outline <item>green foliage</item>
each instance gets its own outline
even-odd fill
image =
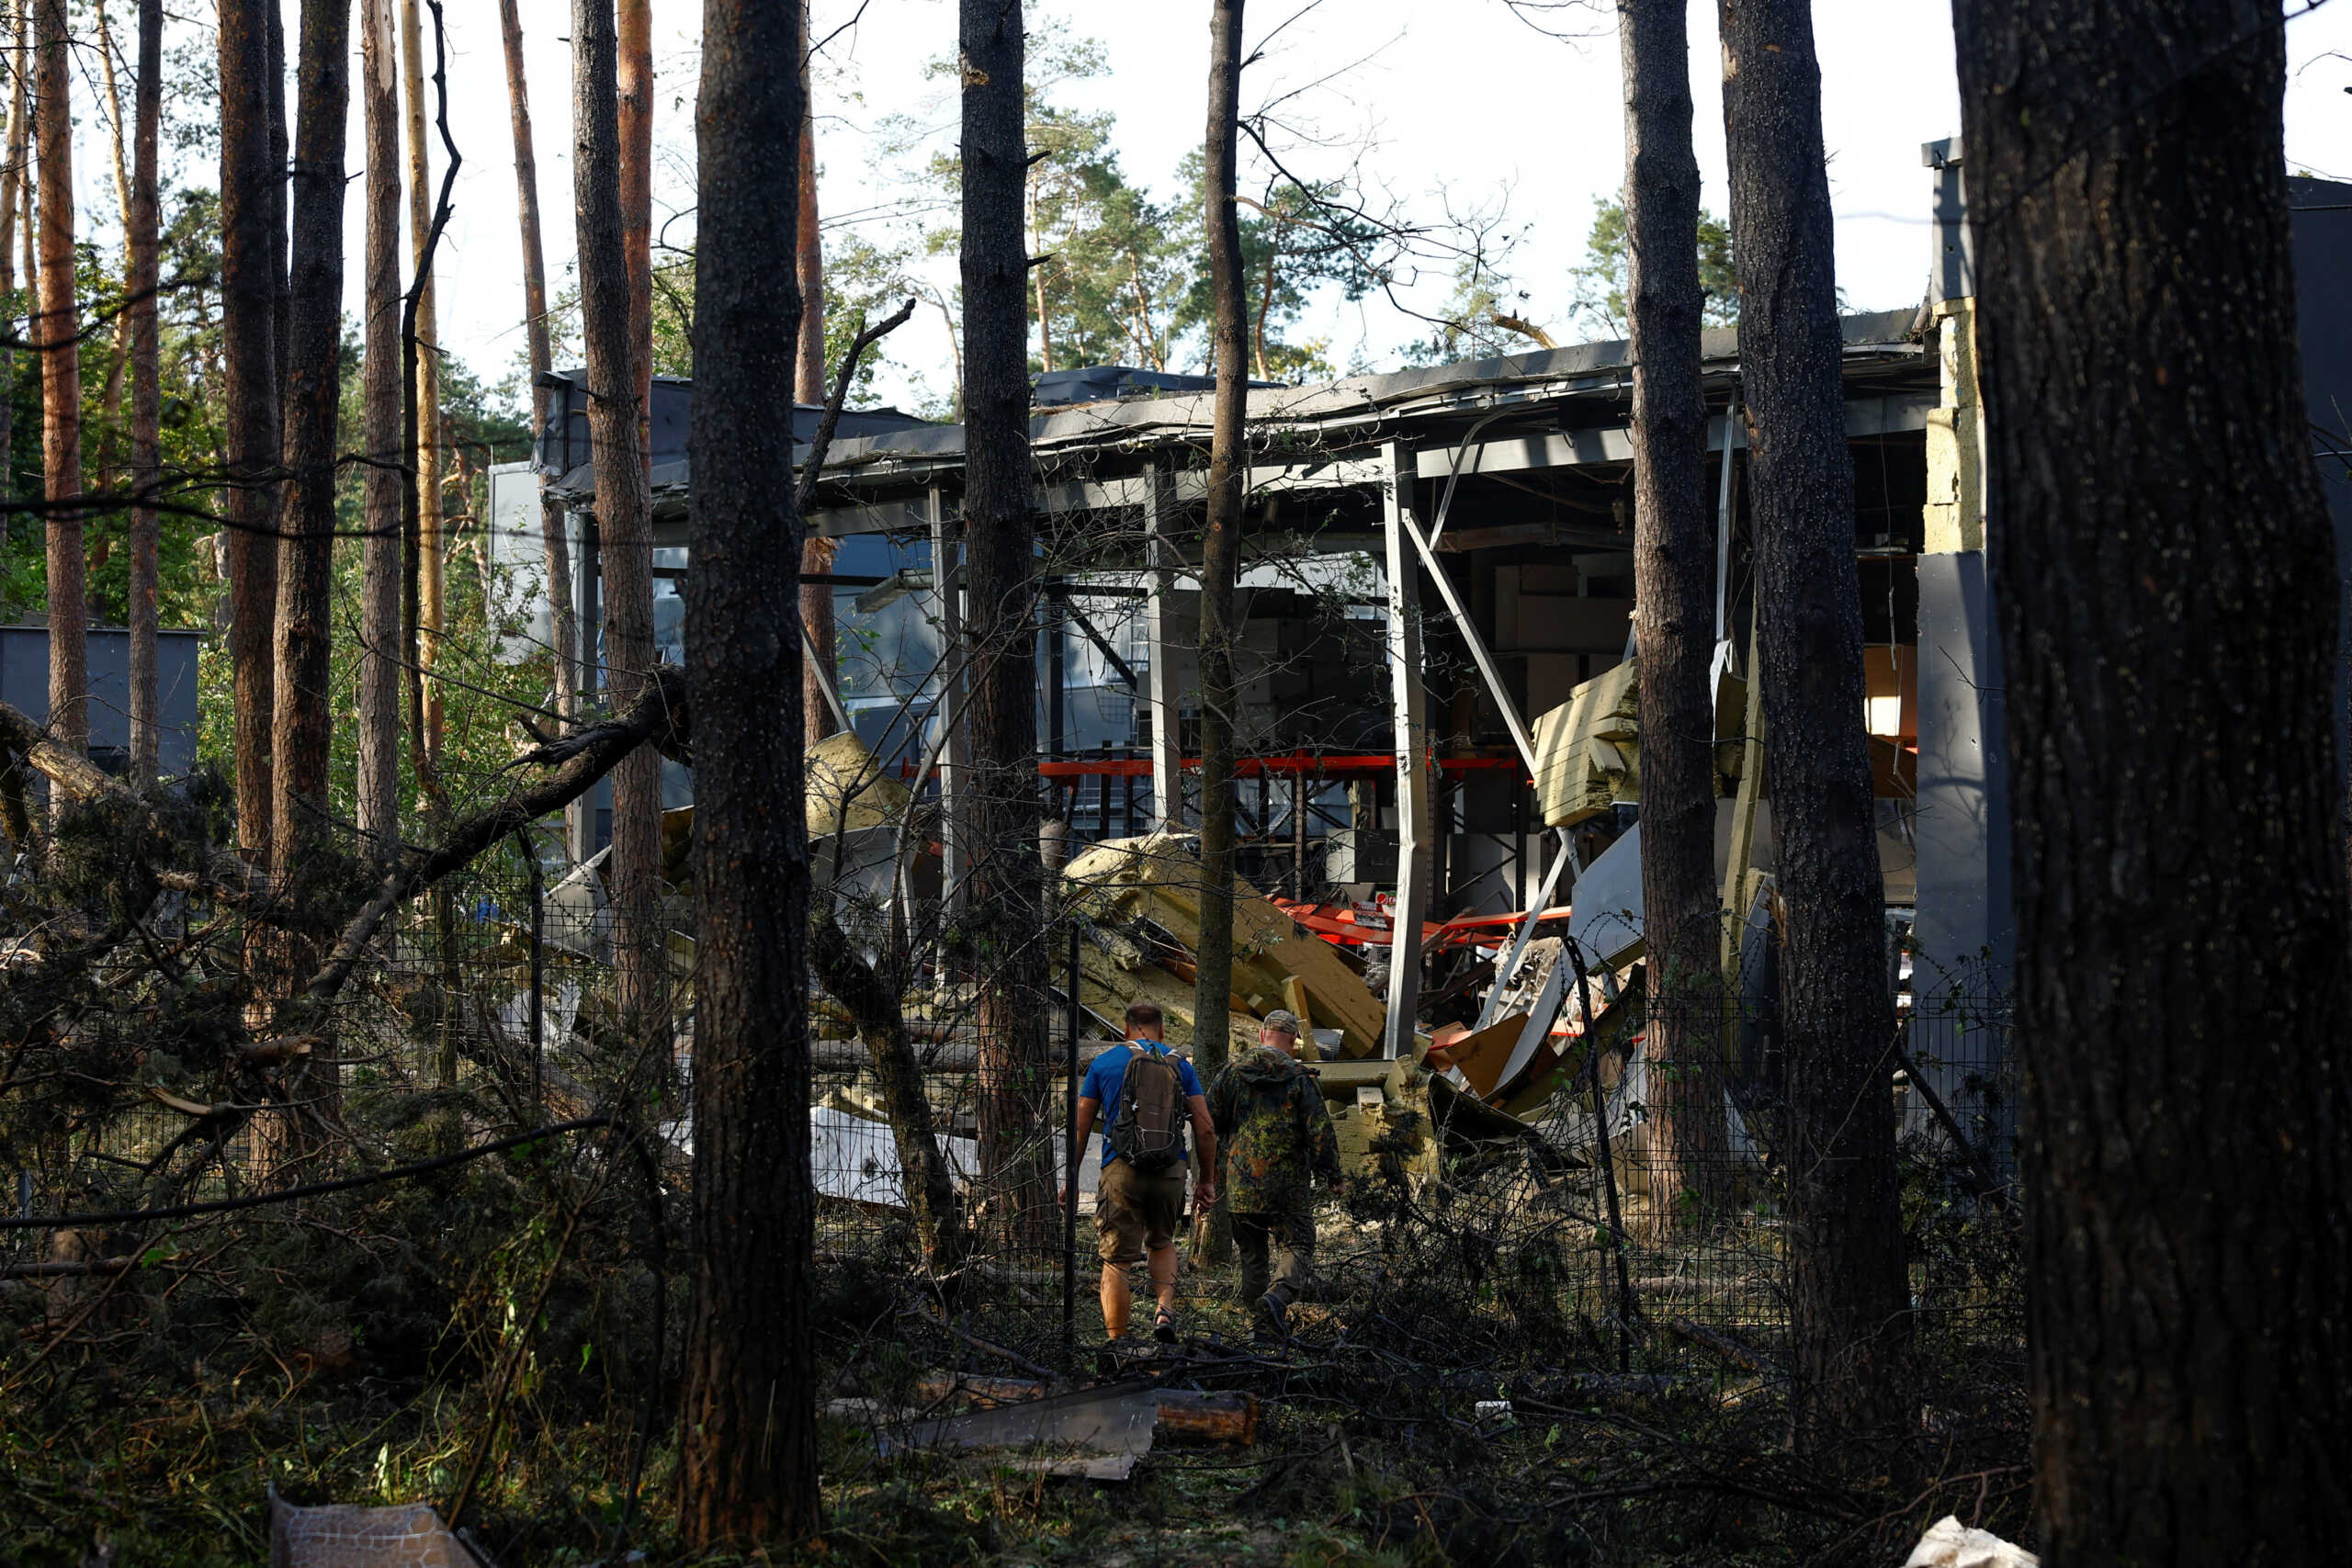
[[[1163,371],[1210,367],[1215,311],[1204,242],[1203,160],[1193,153],[1178,171],[1179,198],[1163,202],[1127,176],[1114,143],[1116,117],[1109,110],[1078,110],[1055,101],[1059,88],[1107,74],[1107,57],[1099,42],[1072,37],[1066,22],[1048,17],[1033,25],[1025,92],[1026,140],[1033,154],[1023,203],[1032,272],[1029,302],[1032,371],[1119,362]],[[1379,285],[1390,236],[1381,225],[1350,212],[1336,181],[1306,192],[1278,176],[1243,202],[1240,224],[1252,342],[1250,374],[1265,379],[1333,375],[1327,341],[1288,338],[1317,289],[1334,284],[1351,300]],[[936,196],[929,209],[953,213],[960,186],[960,158],[950,149],[924,160],[921,178]],[[927,132],[910,117],[896,117],[883,125],[885,156],[911,156]],[[960,228],[952,219],[921,227],[917,245],[926,256],[953,254],[960,243]],[[942,58],[926,68],[933,78],[952,79],[953,63]],[[935,296],[933,302],[954,321],[957,304]]]
[[[1596,330],[1622,337],[1626,333],[1629,249],[1623,201],[1612,197],[1597,199],[1593,222],[1587,237],[1588,260],[1570,273],[1575,285],[1573,314]],[[1702,321],[1709,326],[1726,326],[1737,322],[1737,292],[1728,226],[1702,208],[1697,227],[1699,272],[1702,299]]]

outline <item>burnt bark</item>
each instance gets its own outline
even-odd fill
[[[294,230],[290,250],[291,329],[288,344],[287,500],[280,553],[277,615],[277,666],[275,677],[273,864],[291,869],[306,845],[327,823],[332,704],[330,682],[342,315],[345,120],[348,109],[348,0],[304,0],[300,26],[298,123],[292,180]]]
[[[1202,566],[1197,661],[1201,694],[1200,921],[1195,953],[1195,1060],[1204,1079],[1222,1070],[1231,1054],[1230,1030],[1216,1022],[1229,1017],[1236,841],[1236,737],[1239,694],[1235,665],[1235,605],[1246,501],[1248,462],[1245,431],[1250,333],[1236,193],[1244,0],[1214,0],[1210,19],[1211,49],[1204,147],[1204,227],[1213,300],[1216,382]],[[1211,1258],[1224,1253],[1220,1208],[1201,1240]]]
[[[261,0],[223,0],[219,8],[219,74],[220,94],[222,255],[220,289],[226,407],[224,411],[228,489],[223,518],[228,547],[232,622],[227,639],[232,665],[238,841],[255,861],[265,865],[271,842],[274,656],[277,558],[276,478],[281,454],[280,400],[274,344],[276,310],[271,191],[278,185],[269,149],[267,6]]]
[[[1740,348],[1753,491],[1760,679],[1783,904],[1781,976],[1790,1130],[1788,1179],[1795,1436],[1807,1448],[1893,1430],[1901,1418],[1895,1374],[1907,1341],[1907,1285],[1897,1188],[1889,1048],[1894,1022],[1867,738],[1851,459],[1847,445],[1828,196],[1810,6],[1802,0],[1723,0],[1721,21],[1732,219],[1741,305]]]
[[[543,395],[539,386],[551,370],[551,352],[532,121],[517,0],[501,0],[502,33],[508,82],[517,186],[519,232],[523,253],[526,343],[533,409],[537,409]],[[545,588],[550,602],[551,657],[556,712],[568,721],[576,717],[579,705],[578,639],[565,510],[552,500],[542,500],[541,536],[546,566]]]
[[[1035,746],[1035,528],[1025,338],[1026,252],[1023,205],[1026,155],[1023,92],[1025,44],[1021,0],[960,0],[958,35],[962,74],[962,214],[967,455],[964,513],[971,771],[966,818],[972,836],[967,927],[981,987],[982,1067],[978,1076],[978,1151],[983,1179],[1000,1195],[1012,1238],[1042,1244],[1057,1222],[1047,1100],[1047,1016]]]
[[[405,467],[401,280],[401,66],[392,0],[362,0],[362,102],[366,152],[362,388],[363,446],[369,460],[361,479],[363,528],[356,811],[359,829],[376,855],[390,856],[398,846],[401,685],[406,646],[402,620]]]
[[[796,264],[803,307],[796,369],[795,401],[805,406],[827,403],[826,327],[822,243],[818,200],[808,15],[802,10],[798,61],[803,101],[803,121],[798,154],[800,196],[796,225]],[[804,583],[800,590],[801,615],[814,658],[803,666],[802,698],[805,734],[812,741],[830,736],[836,729],[827,687],[838,680],[834,588],[829,583]],[[811,536],[803,540],[799,567],[803,576],[831,573],[838,551],[838,542]]]
[[[162,91],[162,0],[139,0],[131,181],[126,239],[130,405],[130,482],[135,498],[129,530],[128,669],[130,778],[140,785],[155,779],[159,765],[159,495],[162,480],[160,435],[159,245],[159,133]],[[0,446],[0,474],[7,471],[6,447]]]
[[[87,621],[84,527],[79,503],[83,496],[81,399],[72,164],[71,61],[65,0],[34,0],[37,136],[40,164],[40,311],[32,338],[42,357],[44,494],[51,509],[46,523],[49,643],[49,727],[58,743],[77,751],[87,749]]]
[[[2337,648],[2335,550],[2306,434],[2281,128],[2284,51],[2279,8],[2256,0],[2217,5],[1965,0],[1956,6],[1969,199],[1977,243],[1979,362],[1986,418],[1991,567],[2003,637],[2018,934],[2016,1032],[2021,1069],[2030,1396],[2043,1561],[2054,1566],[2331,1561],[2352,1526],[2352,1491],[2335,1457],[2352,1449],[2344,1368],[2352,1345],[2344,1061],[2352,996],[2330,697]]]
[[[802,107],[798,73],[775,68],[797,45],[799,0],[706,0],[702,79],[696,111],[700,220],[694,334],[697,385],[691,430],[697,458],[691,513],[689,693],[703,715],[696,738],[695,877],[698,929],[693,1195],[697,1258],[681,1397],[681,1532],[691,1548],[794,1538],[815,1529],[819,1509],[809,1280],[814,1210],[808,1133],[808,903],[810,877],[802,802],[803,739],[798,705],[774,699],[798,687],[802,660],[796,576],[801,526],[792,490],[773,481],[793,463],[792,432],[772,411],[791,400],[800,299],[793,270],[774,265],[773,243],[793,228]]]
[[[1714,874],[1713,530],[1705,485],[1706,409],[1701,384],[1702,291],[1697,261],[1700,175],[1693,148],[1686,14],[1679,0],[1619,0],[1627,154],[1623,202],[1628,259],[1627,300],[1633,367],[1635,614],[1641,733],[1641,864],[1650,1000],[1646,1010],[1650,1081],[1653,1224],[1665,1230],[1719,1211],[1727,1198],[1719,899]]]

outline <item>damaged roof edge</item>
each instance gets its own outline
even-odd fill
[[[1628,369],[1628,344],[1611,340],[1340,379],[1318,386],[1252,389],[1245,415],[1251,425],[1334,429],[1459,400],[1475,405],[1611,390]],[[1211,425],[1214,394],[1188,392],[1047,409],[1031,419],[1031,445],[1040,450],[1205,438]],[[836,482],[854,482],[865,469],[876,478],[900,465],[960,467],[966,446],[963,425],[925,423],[888,409],[878,419],[900,425],[876,430],[851,412],[826,457],[826,476]],[[1888,355],[1923,355],[1919,309],[1843,315],[1840,326],[1849,360]],[[657,512],[682,504],[690,476],[684,452],[664,452],[657,440],[652,476]],[[565,468],[548,462],[543,440],[539,463],[553,497],[581,506],[593,500],[593,470],[584,460]],[[1702,362],[1717,375],[1736,370],[1738,344],[1736,326],[1702,333]],[[797,424],[815,410],[795,408]],[[871,433],[849,434],[862,422]],[[691,384],[662,378],[680,389]]]
[[[1245,418],[1252,424],[1327,424],[1397,411],[1405,405],[1480,390],[1499,394],[1582,389],[1556,385],[1595,378],[1611,384],[1628,367],[1628,344],[1614,340],[1340,379],[1325,385],[1251,391]],[[1155,439],[1209,431],[1214,397],[1198,393],[1055,409],[1031,420],[1032,446],[1039,448]],[[855,469],[895,459],[920,462],[957,461],[965,449],[962,425],[930,425],[834,443],[825,466],[829,478],[849,479]],[[1919,311],[1914,309],[1842,316],[1842,335],[1849,355],[1890,348],[1920,355]],[[1717,371],[1736,366],[1737,329],[1726,327],[1702,333],[1702,360]]]

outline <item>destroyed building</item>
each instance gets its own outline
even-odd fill
[[[1639,720],[1631,663],[1633,500],[1627,344],[1610,341],[1249,392],[1238,802],[1241,874],[1288,940],[1329,946],[1379,987],[1376,1014],[1306,983],[1306,1010],[1352,1057],[1419,1059],[1426,1030],[1451,1018],[1480,1027],[1448,1081],[1481,1099],[1523,1100],[1537,1052],[1583,1030],[1539,934],[1574,935],[1612,997],[1639,975]],[[1891,931],[1909,939],[1896,983],[1963,1007],[1978,1054],[1962,1065],[1919,1036],[1917,1055],[1955,1112],[2007,1134],[2000,1023],[2011,953],[1999,656],[1988,581],[1971,263],[1958,142],[1924,149],[1933,255],[1919,306],[1845,317],[1843,366],[1881,854]],[[1039,779],[1072,878],[1124,874],[1089,847],[1181,833],[1196,819],[1193,557],[1205,490],[1212,400],[1206,383],[1108,367],[1041,381],[1032,431],[1041,552]],[[881,769],[937,809],[940,887],[956,897],[959,692],[939,674],[956,638],[964,429],[883,411],[844,416],[806,525],[842,546],[831,579],[844,653],[841,716]],[[1754,615],[1736,331],[1703,338],[1710,481],[1717,510],[1718,870],[1751,1001],[1770,984],[1770,797],[1759,781],[1747,686]],[[2352,307],[2327,290],[2324,257],[2352,246],[2352,187],[2293,181],[2308,400],[2343,550],[2352,540]],[[495,534],[527,558],[541,483],[573,511],[582,623],[596,625],[598,575],[581,377],[548,383],[537,460],[494,475]],[[683,635],[670,587],[685,559],[687,383],[656,383],[652,481],[664,637]],[[1179,953],[1128,988],[1190,1010],[1190,986]],[[1271,969],[1236,1006],[1255,1014],[1296,1001]],[[599,842],[593,809],[577,815],[575,852]],[[1421,962],[1387,962],[1412,942]]]

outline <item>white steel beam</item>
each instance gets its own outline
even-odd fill
[[[1433,845],[1418,583],[1419,538],[1410,518],[1414,473],[1412,456],[1401,443],[1385,446],[1386,474],[1384,487],[1386,592],[1386,650],[1392,675],[1393,742],[1396,761],[1398,848],[1384,1056],[1408,1059],[1414,1053],[1414,1024],[1419,982],[1421,930],[1429,905],[1429,879]]]

